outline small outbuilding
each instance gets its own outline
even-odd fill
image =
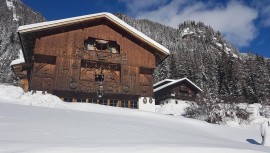
[[[155,104],[157,105],[169,103],[177,104],[181,101],[192,101],[194,102],[198,101],[198,96],[202,91],[203,90],[187,78],[183,78],[181,79],[176,80],[170,79],[166,79],[158,82],[153,85],[154,91],[155,100]]]

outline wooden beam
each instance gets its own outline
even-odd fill
[[[110,106],[110,99],[108,99],[107,102],[107,106]]]
[[[132,101],[128,100],[128,108],[131,108],[131,102]]]
[[[118,100],[117,107],[122,107],[122,105],[121,100]]]

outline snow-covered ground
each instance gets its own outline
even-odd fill
[[[205,153],[259,153],[261,152],[270,153],[270,147],[266,147],[259,145],[261,141],[259,126],[246,128],[240,127],[235,128],[223,125],[216,125],[197,120],[189,119],[178,116],[165,115],[124,108],[118,108],[93,104],[77,103],[67,103],[63,102],[58,98],[49,94],[45,95],[40,94],[32,95],[29,93],[24,94],[20,88],[10,86],[0,85],[0,152],[39,153],[57,153],[61,152],[65,153],[78,152],[82,153],[87,152],[118,152],[148,152],[153,153],[162,152]]]

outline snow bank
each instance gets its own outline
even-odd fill
[[[38,106],[42,107],[57,108],[65,108],[65,104],[64,103],[59,97],[49,94],[42,94],[39,90],[36,94],[32,94],[31,92],[24,93],[23,89],[19,87],[8,85],[1,84],[0,87],[0,101],[3,102],[14,103],[24,105]]]
[[[95,104],[85,103],[71,103],[63,102],[59,97],[49,94],[42,94],[41,90],[36,92],[38,93],[33,94],[30,92],[24,93],[23,88],[8,85],[0,84],[0,102],[9,103],[13,103],[23,105],[35,106],[51,108],[58,108],[72,110],[83,111],[97,113],[104,113],[108,114],[112,113],[120,115],[124,113],[128,116],[138,112],[138,110],[128,109],[130,108],[125,108],[113,107]],[[233,112],[224,106],[219,106],[219,109],[213,108],[213,115],[219,114],[219,115],[224,117],[222,124],[225,124],[233,127],[238,126],[254,126],[259,125],[268,119],[260,115],[257,109],[250,109],[255,106],[261,108],[256,104],[248,106],[247,104],[238,104],[237,108],[238,107],[244,110],[249,108],[249,110],[256,110],[254,115],[248,120],[244,122],[235,116],[237,115]],[[156,106],[156,113],[161,114],[177,116],[182,116],[186,114],[186,109],[191,106],[192,102],[178,101],[178,104],[172,103],[165,104],[160,106]],[[226,117],[225,118],[226,114],[235,117]]]
[[[46,153],[63,152],[67,153],[76,152],[86,153],[91,152],[103,153],[108,152],[116,153],[139,152],[165,152],[176,153],[180,152],[195,153],[207,153],[211,152],[226,153],[270,153],[270,148],[256,145],[261,142],[259,130],[258,126],[247,128],[232,128],[227,126],[210,124],[201,121],[175,116],[146,112],[134,109],[112,107],[93,104],[79,103],[69,103],[63,102],[58,98],[49,94],[43,95],[39,92],[33,95],[30,93],[23,93],[19,87],[0,85],[0,91],[5,92],[0,97],[0,147],[0,152],[13,152]],[[46,109],[39,107],[22,106],[24,105],[38,106],[65,109]],[[16,101],[14,102],[22,105],[9,104],[10,101]]]
[[[187,102],[182,101],[177,104],[171,103],[170,103],[162,105],[156,107],[156,112],[162,114],[170,115],[179,116],[184,115],[186,112],[186,108],[190,106],[191,105]]]
[[[20,99],[24,93],[23,89],[19,87],[12,86],[1,84],[0,85],[0,98],[5,99]]]
[[[1,98],[0,103],[1,112],[0,110],[0,152],[16,152],[39,153],[51,153],[62,152],[69,153],[74,152],[87,153],[91,152],[100,153],[135,153],[144,152],[151,153],[164,152],[177,153],[181,152],[194,153],[209,153],[213,152],[222,153],[269,153],[270,149],[266,147],[255,145],[261,142],[259,130],[259,127],[241,128],[233,128],[226,126],[210,124],[197,120],[185,118],[140,111],[139,110],[111,107],[99,105],[80,103],[62,103],[68,105],[68,109],[46,109],[39,107],[32,107],[5,103],[1,103]],[[73,109],[83,110],[85,112],[69,110],[69,107]],[[25,101],[34,96],[27,94]],[[49,98],[45,95],[43,96],[38,93],[36,95]],[[47,99],[48,102],[58,99]],[[37,97],[36,101],[43,101]]]
[[[64,105],[63,101],[58,97],[50,94],[42,94],[42,92],[41,91],[37,91],[37,93],[33,94],[29,92],[28,92],[23,95],[22,95],[20,103],[25,105],[38,106],[52,108],[65,108]]]
[[[107,106],[96,104],[88,103],[84,103],[74,102],[70,103],[62,101],[59,97],[47,93],[43,95],[41,91],[38,91],[34,94],[31,92],[24,93],[23,89],[20,87],[13,86],[9,85],[3,85],[5,84],[1,85],[0,86],[0,103],[10,103],[24,105],[43,107],[50,108],[57,108],[71,110],[82,111],[96,113],[103,113],[108,114],[112,113],[120,115],[125,114],[128,116],[138,111],[133,109],[116,107]],[[145,111],[140,111],[143,112]]]

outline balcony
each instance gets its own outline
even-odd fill
[[[127,59],[127,55],[126,54],[114,53],[106,51],[92,50],[76,50],[76,57],[80,59],[94,61],[98,62],[102,62],[118,64],[126,64]]]
[[[197,100],[197,96],[196,95],[181,93],[177,93],[179,94],[171,94],[167,95],[157,96],[156,99],[157,102],[162,101],[168,99],[178,99],[190,101],[195,101]]]

